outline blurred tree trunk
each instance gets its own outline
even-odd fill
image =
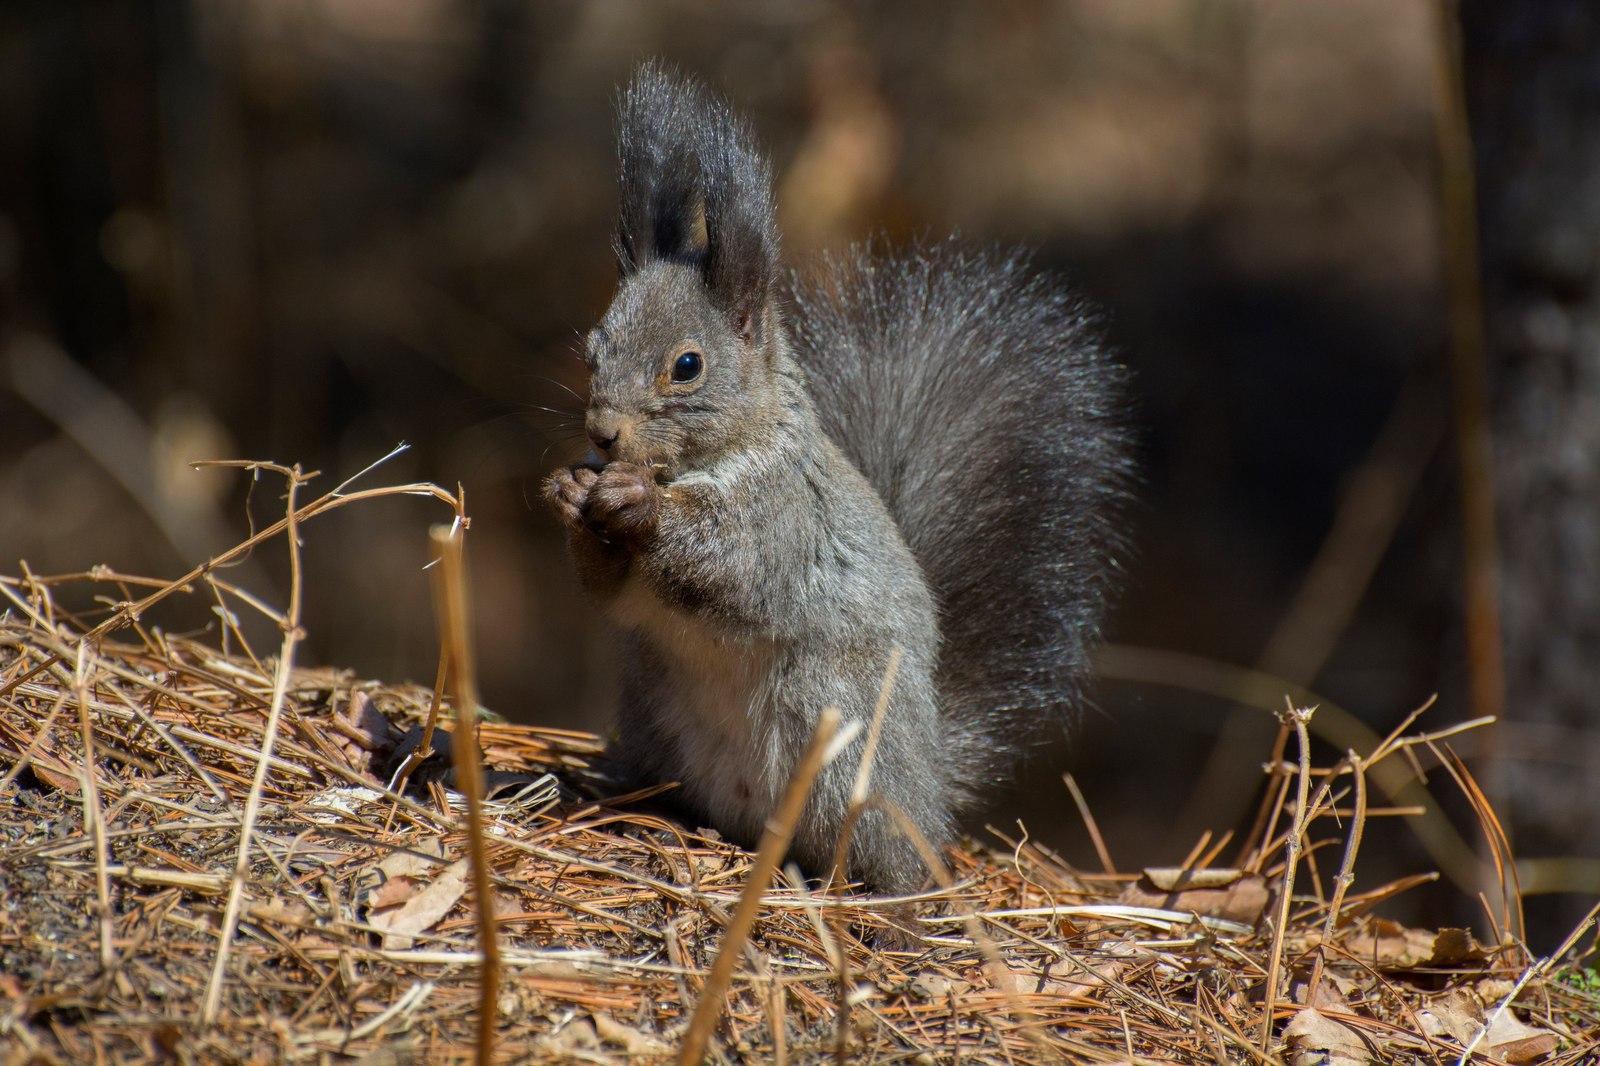
[[[1591,0],[1549,0],[1531,5],[1470,0],[1461,5],[1463,60],[1477,162],[1490,368],[1490,401],[1500,542],[1506,684],[1505,777],[1509,820],[1520,857],[1600,856],[1600,473],[1600,120],[1600,7]],[[1541,944],[1586,910],[1598,888],[1590,883],[1570,907],[1536,908],[1544,917],[1529,930]]]

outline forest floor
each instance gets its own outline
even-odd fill
[[[697,1057],[729,1062],[1193,1063],[1593,1063],[1600,1060],[1600,997],[1591,919],[1555,955],[1534,959],[1511,934],[1405,928],[1381,916],[1386,901],[1434,875],[1357,888],[1362,826],[1385,811],[1367,804],[1366,772],[1383,760],[1442,763],[1471,798],[1482,799],[1439,733],[1393,733],[1378,750],[1321,769],[1293,757],[1305,716],[1285,712],[1285,747],[1243,863],[1220,862],[1229,838],[1205,838],[1169,869],[1082,871],[1025,837],[943,853],[938,887],[907,901],[872,900],[770,867],[776,851],[750,852],[656,812],[645,795],[608,796],[595,736],[482,721],[477,730],[487,785],[461,784],[442,756],[408,761],[417,748],[449,749],[449,719],[427,740],[427,724],[463,701],[425,686],[368,681],[336,669],[282,668],[296,648],[295,608],[278,615],[285,638],[277,656],[258,655],[223,610],[220,635],[193,640],[154,628],[145,616],[164,597],[207,586],[243,601],[210,564],[173,582],[108,573],[0,578],[0,583],[0,1062],[455,1062],[487,1052],[497,1061],[654,1062]],[[282,531],[352,497],[335,493],[294,510]],[[103,592],[92,614],[64,609],[65,591]],[[1494,815],[1480,802],[1479,819],[1493,840]],[[1515,918],[1514,897],[1485,909]],[[485,966],[484,930],[497,948]]]

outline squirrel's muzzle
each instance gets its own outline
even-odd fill
[[[592,408],[587,412],[585,422],[587,435],[594,448],[603,456],[610,458],[611,449],[615,447],[624,430],[626,420],[617,411],[607,408]]]

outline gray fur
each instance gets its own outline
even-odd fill
[[[782,313],[768,167],[746,125],[701,86],[645,65],[622,99],[620,141],[623,198],[617,243],[623,278],[611,307],[589,338],[591,462],[554,473],[545,491],[566,526],[579,577],[626,638],[624,693],[613,756],[640,781],[679,780],[681,802],[736,841],[755,843],[824,707],[867,726],[893,646],[905,651],[874,765],[874,788],[937,846],[949,841],[955,814],[1009,766],[1042,722],[1075,700],[1108,589],[1113,511],[1127,468],[1116,408],[1118,379],[1082,309],[1018,257],[939,246],[897,260],[859,252],[795,294],[793,324]],[[927,872],[889,816],[874,810],[855,829],[850,871],[879,892],[914,891]],[[833,859],[863,739],[819,779],[791,849],[803,866],[823,873]],[[690,381],[673,376],[684,353],[696,353],[704,370]]]
[[[825,431],[868,477],[921,565],[940,608],[943,642],[938,678],[956,764],[956,781],[978,793],[1002,778],[1031,744],[1059,730],[1062,714],[1078,702],[1123,545],[1116,520],[1132,474],[1122,409],[1123,371],[1106,354],[1093,311],[1054,279],[1032,270],[1025,250],[974,249],[950,240],[889,258],[862,247],[794,287],[796,347]]]

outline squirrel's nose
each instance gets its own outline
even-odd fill
[[[612,413],[591,411],[586,418],[586,432],[590,441],[599,452],[606,453],[616,444],[621,430],[621,420]]]

